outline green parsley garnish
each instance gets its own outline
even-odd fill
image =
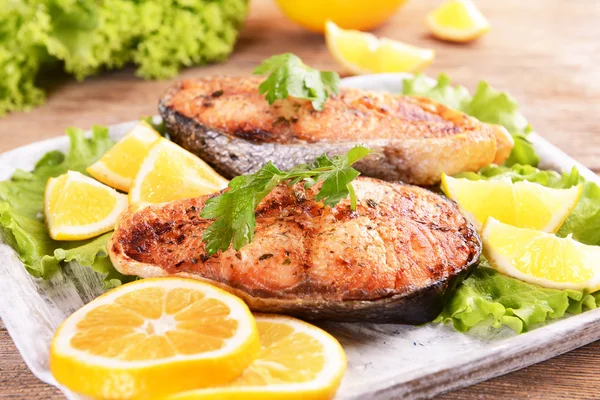
[[[304,180],[304,185],[307,189],[322,180],[323,184],[315,199],[323,202],[326,206],[334,207],[341,200],[350,196],[352,210],[356,209],[356,195],[351,183],[360,173],[352,167],[354,163],[372,153],[370,149],[360,146],[356,146],[345,155],[335,156],[331,158],[324,154],[316,159],[312,164],[303,164],[286,171],[281,171],[271,161],[264,165],[260,170],[253,174],[238,176],[231,180],[229,184],[230,190],[208,200],[201,212],[201,217],[216,220],[204,231],[203,240],[206,244],[206,251],[208,255],[227,250],[232,243],[236,251],[253,240],[255,225],[255,210],[258,205],[277,185],[284,183],[292,185]]]
[[[330,95],[339,93],[339,74],[333,71],[319,71],[304,64],[300,58],[290,52],[273,56],[264,61],[252,72],[256,75],[262,75],[269,74],[266,80],[260,84],[259,89],[260,94],[266,94],[267,101],[272,105],[276,100],[291,97],[309,100],[315,110],[321,111],[325,102]]]

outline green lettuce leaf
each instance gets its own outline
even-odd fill
[[[93,128],[91,138],[86,138],[82,130],[71,128],[66,131],[70,141],[70,149],[67,154],[57,151],[52,151],[41,157],[32,172],[17,170],[9,180],[0,182],[0,226],[8,243],[14,248],[29,273],[36,277],[48,278],[59,270],[61,262],[78,261],[81,265],[91,267],[98,272],[105,274],[105,285],[108,287],[132,278],[125,278],[114,269],[107,258],[106,243],[111,234],[108,233],[97,238],[80,241],[54,241],[49,237],[43,217],[43,205],[45,185],[49,178],[58,176],[72,170],[85,173],[85,168],[97,160],[114,144],[108,135],[108,129],[97,126]]]
[[[600,306],[600,292],[590,294],[586,291],[546,289],[501,274],[490,268],[486,260],[482,256],[481,266],[459,286],[436,321],[441,322],[451,322],[456,329],[464,332],[480,323],[491,321],[493,327],[507,326],[519,333],[527,331],[537,324],[561,317],[566,313],[575,314]],[[564,237],[570,234],[576,240],[589,245],[600,245],[600,188],[596,183],[585,180],[576,169],[560,174],[554,171],[544,171],[528,165],[517,165],[511,167],[501,166],[489,166],[482,169],[477,173],[469,172],[458,174],[457,177],[472,179],[495,179],[510,178],[513,182],[526,180],[554,188],[568,188],[579,184],[583,185],[582,197],[557,234]]]
[[[38,12],[32,7],[26,7],[15,1],[2,2],[0,13],[0,117],[9,112],[19,110],[27,110],[43,102],[45,96],[42,90],[35,86],[35,79],[40,67],[41,60],[43,56],[43,49],[40,43],[48,27],[48,20],[44,14]]]
[[[456,330],[464,332],[483,322],[491,321],[492,327],[499,328],[504,325],[519,333],[524,332],[541,323],[564,316],[566,312],[579,313],[586,309],[596,308],[597,304],[594,298],[588,294],[581,291],[571,290],[560,290],[543,288],[501,274],[488,266],[484,259],[474,273],[460,285],[435,322],[451,322]]]
[[[507,93],[499,91],[493,88],[486,82],[480,82],[473,96],[465,87],[460,85],[453,85],[449,77],[444,74],[440,74],[436,82],[421,74],[417,74],[412,78],[404,80],[403,87],[403,94],[410,95],[415,95],[427,97],[450,107],[464,112],[478,119],[483,122],[502,125],[510,132],[514,139],[515,145],[505,165],[510,166],[516,164],[532,165],[536,166],[539,162],[539,158],[530,142],[526,139],[526,135],[530,132],[531,128],[524,116],[519,112],[518,105],[515,99]]]
[[[36,85],[39,72],[48,71],[50,66],[63,69],[80,80],[103,69],[120,68],[130,63],[137,64],[137,75],[147,79],[174,77],[183,67],[224,60],[232,52],[235,41],[248,11],[248,0],[101,0],[9,0],[1,2],[0,11],[0,116],[11,111],[26,110],[43,102],[45,93]]]

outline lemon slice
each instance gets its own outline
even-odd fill
[[[554,235],[530,229],[514,227],[500,222],[491,217],[486,223],[482,232],[483,247],[485,255],[495,269],[505,274],[527,282],[550,288],[563,289],[588,289],[592,292],[600,289],[600,246],[593,246],[585,245],[574,240],[570,237],[560,238]]]
[[[50,178],[46,184],[44,203],[44,213],[50,237],[56,240],[80,240],[94,237],[106,232],[113,230],[118,216],[127,206],[127,196],[119,193],[115,190],[80,173],[73,171],[67,173],[55,178]]]
[[[525,181],[513,183],[509,178],[494,180],[471,180],[463,178],[453,178],[443,174],[442,179],[442,189],[447,196],[458,203],[467,216],[479,231],[488,217],[492,217],[502,222],[518,227],[535,229],[547,232],[556,232],[560,227],[576,205],[581,195],[582,185],[575,186],[568,189],[555,189],[546,187],[536,183]]]
[[[434,50],[416,47],[402,42],[384,38],[380,39],[371,34],[354,30],[344,30],[329,20],[326,24],[326,40],[328,49],[334,58],[345,68],[353,74],[359,74],[393,72],[414,72],[421,71],[433,61],[435,54]]]
[[[217,173],[201,159],[166,139],[159,139],[151,147],[135,179],[129,194],[130,202],[142,201],[152,203],[166,202],[178,199],[190,198],[214,193],[226,187],[229,182]]]
[[[201,389],[175,394],[167,399],[172,400],[215,400],[219,399],[242,400],[331,399],[337,390],[346,367],[346,359],[344,351],[336,339],[324,331],[312,325],[290,317],[263,315],[258,314],[256,320],[262,348],[258,356],[240,377],[223,386]]]
[[[242,300],[218,288],[196,280],[176,278],[157,278],[137,281],[116,288],[89,303],[73,314],[58,328],[52,341],[50,352],[50,370],[58,382],[76,392],[102,399],[133,398],[156,398],[176,392],[210,385],[223,384],[237,377],[255,359],[260,347],[256,324],[252,315]]]
[[[435,37],[444,40],[455,42],[466,42],[471,41],[481,36],[489,31],[490,27],[489,23],[483,14],[477,8],[471,0],[447,0],[438,7],[427,14],[425,22],[432,33]]]
[[[151,145],[161,137],[150,125],[141,120],[129,133],[114,146],[99,160],[85,170],[96,179],[108,185],[124,192],[128,192],[135,177],[140,168],[142,161],[146,156]]]

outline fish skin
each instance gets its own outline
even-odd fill
[[[310,162],[325,151],[330,155],[343,154],[356,145],[361,144],[373,148],[377,153],[357,162],[356,167],[363,175],[426,186],[439,183],[442,172],[451,175],[465,171],[475,171],[493,162],[500,164],[507,158],[513,145],[512,139],[502,127],[485,124],[461,112],[451,109],[426,98],[394,95],[351,88],[341,88],[339,94],[327,100],[321,112],[316,112],[308,102],[291,102],[294,116],[290,118],[289,103],[276,102],[271,107],[258,91],[261,77],[228,77],[217,76],[181,81],[168,90],[159,101],[159,110],[171,138],[181,146],[195,153],[215,167],[218,172],[228,178],[257,171],[266,161],[271,160],[281,169],[288,169],[298,164]]]
[[[207,256],[201,234],[212,221],[200,217],[200,212],[208,196],[146,206],[133,205],[121,215],[108,246],[108,252],[114,265],[121,273],[143,277],[178,276],[200,279],[221,287],[241,297],[254,311],[289,314],[311,319],[350,321],[421,323],[433,320],[441,311],[445,298],[476,264],[481,252],[481,243],[474,228],[460,212],[456,204],[445,197],[419,187],[361,177],[353,181],[358,200],[356,211],[351,211],[349,199],[342,200],[334,209],[314,200],[320,184],[306,190],[301,183],[291,187],[283,185],[276,187],[259,205],[256,212],[256,226],[254,241],[235,252],[233,248]]]

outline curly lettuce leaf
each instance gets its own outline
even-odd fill
[[[38,12],[36,8],[25,6],[17,1],[2,2],[0,14],[0,116],[12,111],[21,110],[27,110],[42,103],[45,97],[44,92],[35,85],[35,79],[40,67],[41,59],[43,55],[41,40],[45,35],[48,25],[48,19],[44,13]]]
[[[486,261],[482,257],[481,266],[459,286],[436,321],[441,322],[451,322],[457,330],[464,332],[481,323],[491,320],[493,326],[497,328],[504,325],[509,327],[518,333],[524,332],[541,323],[561,317],[566,313],[575,314],[600,306],[600,292],[592,293],[585,291],[548,289],[526,283],[514,278],[503,275],[490,268]],[[585,180],[576,169],[560,174],[554,171],[544,171],[528,165],[516,165],[511,167],[501,166],[489,166],[482,169],[477,173],[469,172],[461,173],[456,176],[474,180],[510,178],[513,182],[526,180],[554,188],[568,188],[582,183],[583,191],[580,200],[557,234],[562,237],[571,234],[574,239],[589,245],[600,245],[600,188],[596,183]]]
[[[403,87],[403,94],[427,97],[450,107],[456,109],[487,123],[502,125],[510,132],[514,139],[515,145],[505,165],[510,166],[516,164],[520,164],[537,166],[539,158],[530,142],[526,139],[526,135],[531,131],[531,127],[524,116],[520,113],[518,104],[514,98],[507,93],[495,89],[485,82],[480,82],[474,94],[470,94],[464,86],[452,84],[451,80],[447,75],[442,73],[435,82],[420,73],[412,78],[404,80]]]
[[[97,126],[93,128],[91,138],[86,138],[82,130],[71,128],[67,130],[70,141],[70,149],[67,154],[57,151],[52,151],[43,156],[37,163],[33,171],[17,170],[9,180],[0,182],[0,226],[8,243],[14,248],[29,273],[36,277],[49,278],[59,270],[61,262],[78,261],[81,265],[91,267],[98,272],[105,274],[105,286],[113,286],[119,281],[126,279],[112,267],[106,253],[106,243],[111,233],[92,239],[80,241],[58,242],[49,237],[43,217],[43,206],[45,185],[48,179],[66,173],[69,169],[85,173],[85,168],[97,160],[114,144],[108,135],[108,129]]]
[[[541,323],[564,316],[566,312],[579,313],[586,309],[596,308],[597,304],[594,298],[588,294],[578,290],[560,290],[543,288],[503,275],[491,268],[487,267],[487,261],[482,261],[480,266],[457,289],[445,307],[442,313],[437,317],[436,322],[451,322],[457,331],[464,332],[483,322],[491,321],[491,325],[496,328],[506,326],[518,333],[524,332]]]
[[[136,74],[144,78],[161,79],[175,76],[183,67],[224,60],[231,52],[240,29],[248,11],[248,0],[188,1],[164,0],[162,1],[144,1],[139,4],[137,12],[139,18],[136,22],[141,28],[140,40],[132,54],[132,59],[138,66]]]
[[[50,65],[60,66],[80,80],[103,69],[121,68],[130,62],[138,65],[136,74],[146,79],[167,78],[174,76],[184,67],[223,60],[231,53],[239,31],[248,13],[248,0],[133,0],[35,0],[27,1],[9,0],[3,2],[0,8],[0,116],[11,111],[26,110],[43,102],[45,93],[35,84],[38,73],[47,70]]]

